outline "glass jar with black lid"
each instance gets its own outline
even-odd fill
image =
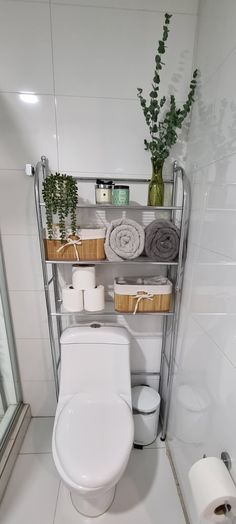
[[[95,196],[96,204],[112,204],[112,193],[113,183],[110,179],[109,181],[104,180],[98,179],[96,180],[95,191]]]

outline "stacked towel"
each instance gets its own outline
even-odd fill
[[[107,230],[105,244],[105,252],[108,260],[113,261],[117,261],[126,259],[128,260],[133,259],[141,255],[144,248],[144,244],[145,236],[143,227],[135,221],[128,219],[118,219],[111,222]]]
[[[179,245],[180,233],[179,229],[171,222],[167,220],[161,219],[152,221],[146,228],[145,231],[145,251],[147,256],[154,260],[158,262],[162,262],[173,261],[177,257],[179,249]]]

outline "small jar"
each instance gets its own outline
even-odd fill
[[[112,189],[113,185],[112,181],[105,181],[98,179],[96,181],[95,190],[95,194],[96,204],[112,204]]]
[[[121,205],[129,205],[129,186],[123,185],[115,185],[113,189],[112,198],[112,200],[113,204],[118,206]]]

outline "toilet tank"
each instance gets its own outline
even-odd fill
[[[111,391],[129,398],[131,393],[130,368],[130,338],[126,329],[122,327],[112,326],[104,326],[98,323],[94,323],[87,326],[75,326],[68,328],[62,333],[61,340],[61,366],[60,389],[60,396],[73,395],[80,392],[103,391]]]

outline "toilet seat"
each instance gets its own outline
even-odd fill
[[[73,396],[63,407],[58,415],[54,429],[53,446],[54,458],[66,482],[72,487],[83,490],[97,490],[114,485],[126,466],[133,441],[133,426],[132,413],[129,406],[119,395],[109,392],[95,392],[91,393],[80,393]]]

